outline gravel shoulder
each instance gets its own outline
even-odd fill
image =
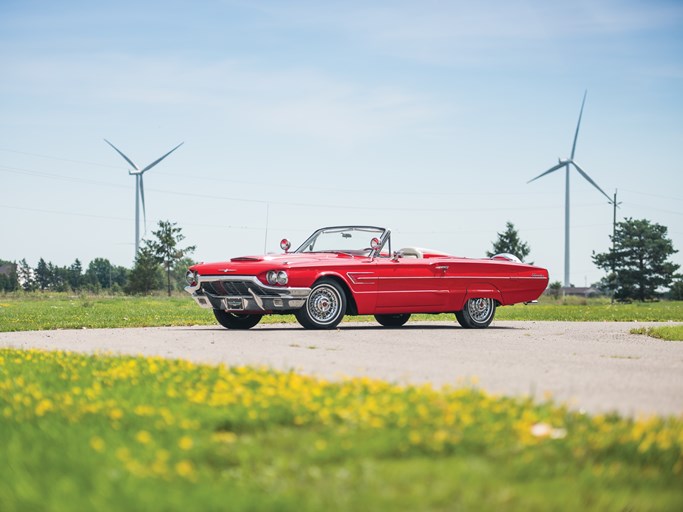
[[[410,322],[401,329],[388,329],[366,323],[343,323],[339,329],[328,331],[307,331],[294,324],[264,324],[248,331],[229,331],[219,326],[44,331],[0,333],[0,347],[35,348],[93,353],[109,353],[180,358],[202,363],[236,365],[263,365],[282,370],[292,370],[329,379],[339,379],[350,376],[367,376],[397,383],[430,383],[436,386],[472,384],[495,394],[528,395],[540,401],[549,396],[574,408],[593,413],[615,411],[628,416],[657,414],[683,416],[683,342],[669,342],[628,333],[634,327],[663,324],[598,322],[496,322],[485,330],[465,330],[450,322]]]

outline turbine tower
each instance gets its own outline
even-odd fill
[[[565,169],[565,243],[564,266],[564,287],[570,287],[570,237],[569,233],[570,219],[570,170],[572,165],[581,176],[582,176],[606,197],[611,205],[612,200],[586,173],[576,162],[574,158],[583,109],[585,104],[587,93],[587,89],[584,94],[577,125],[573,141],[570,158],[566,159],[558,159],[558,164],[552,167],[526,183],[530,183],[546,175],[563,168]]]
[[[144,173],[155,166],[181,146],[185,142],[182,142],[164,155],[142,169],[141,169],[130,159],[110,142],[106,139],[103,140],[109,145],[131,165],[135,170],[129,170],[129,175],[134,175],[136,180],[135,199],[135,256],[137,257],[139,248],[140,238],[139,214],[140,210],[140,202],[142,205],[145,230],[146,233],[146,214],[144,192],[143,177]]]

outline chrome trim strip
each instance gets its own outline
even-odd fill
[[[450,290],[440,289],[422,289],[418,290],[384,290],[375,292],[379,294],[402,293],[428,293],[443,294],[447,294],[451,292]]]
[[[377,279],[374,272],[347,272],[346,274],[350,281],[354,284],[373,284],[371,283],[364,283],[360,281],[371,281]]]
[[[434,275],[430,276],[415,276],[393,277],[379,277],[373,278],[379,280],[404,280],[427,279],[461,279],[484,280],[498,279],[499,280],[511,280],[515,279],[522,280],[530,280],[547,279],[543,276],[535,277],[526,277],[496,276],[449,276]]]

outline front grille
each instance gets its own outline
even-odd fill
[[[264,296],[268,295],[265,290],[249,281],[232,281],[224,280],[222,281],[217,281],[202,283],[201,287],[203,291],[211,295],[224,296],[242,296],[251,297],[250,289],[256,295]]]

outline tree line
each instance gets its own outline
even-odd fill
[[[613,245],[607,252],[601,253],[592,252],[592,260],[595,265],[606,272],[606,276],[592,286],[605,294],[620,300],[650,300],[663,296],[676,300],[683,300],[683,275],[677,273],[681,266],[669,261],[670,256],[677,252],[668,236],[668,230],[665,226],[642,219],[627,218],[616,224],[614,234],[609,238]],[[487,252],[487,256],[503,253],[515,254],[523,263],[530,252],[530,246],[521,240],[517,231],[511,222],[507,222],[505,231],[498,233],[492,251]],[[550,289],[557,297],[561,293],[562,285],[558,280],[550,284]]]
[[[0,292],[26,291],[121,292],[131,294],[142,294],[165,288],[169,294],[184,287],[185,270],[194,263],[189,256],[195,249],[195,245],[181,248],[179,244],[185,238],[180,227],[169,221],[160,221],[152,239],[145,240],[137,255],[132,269],[113,265],[105,258],[95,258],[85,270],[77,258],[71,266],[59,267],[41,258],[34,269],[23,258],[18,264],[0,260]],[[593,285],[607,295],[624,300],[652,300],[665,294],[670,298],[683,301],[683,276],[677,273],[680,266],[668,260],[677,251],[668,237],[666,227],[643,219],[628,218],[616,224],[614,235],[609,237],[613,246],[605,253],[592,253],[593,264],[606,272],[606,276]],[[524,262],[531,251],[529,245],[521,239],[513,223],[507,221],[505,230],[498,234],[491,251],[486,252],[488,257],[502,253],[511,253]],[[550,284],[550,289],[559,295],[562,284],[557,281]]]
[[[153,238],[144,241],[137,255],[132,269],[114,265],[107,258],[96,258],[90,262],[86,269],[78,258],[70,266],[58,266],[46,261],[41,257],[34,268],[24,258],[17,263],[0,260],[0,292],[12,292],[22,290],[28,292],[40,291],[69,292],[103,292],[137,294],[143,294],[165,289],[169,295],[175,290],[183,289],[186,269],[195,262],[189,256],[194,250],[196,246],[182,248],[178,245],[185,238],[177,224],[169,221],[159,221],[157,230],[152,232]]]

